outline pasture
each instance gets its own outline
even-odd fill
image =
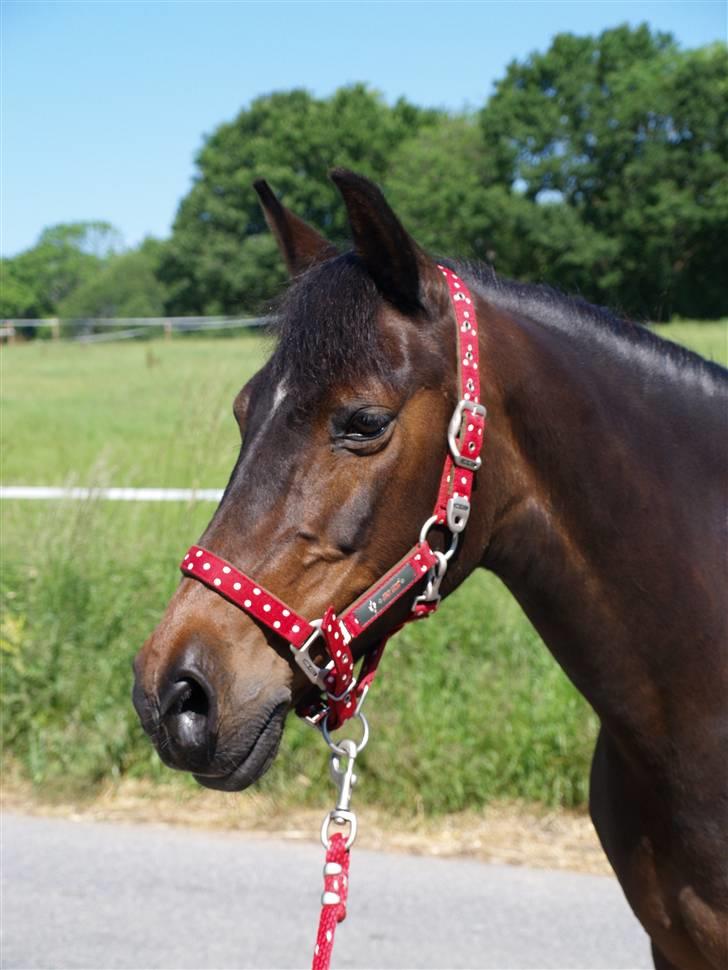
[[[194,785],[162,767],[142,731],[130,703],[132,657],[159,617],[178,580],[177,561],[208,521],[213,505],[86,502],[2,502],[2,561],[3,745],[14,765],[46,791],[82,790],[120,776],[154,778],[165,784]],[[361,759],[366,781],[356,798],[390,810],[455,811],[497,798],[517,798],[549,805],[582,806],[586,800],[589,763],[596,731],[596,719],[547,652],[511,597],[494,577],[482,573],[471,577],[431,620],[410,627],[393,641],[367,707],[375,736]],[[223,488],[240,443],[230,407],[237,389],[261,364],[270,348],[267,337],[258,334],[224,340],[190,338],[99,346],[37,343],[3,349],[2,484],[115,485]],[[278,759],[261,786],[281,801],[317,803],[329,794],[321,742],[309,728],[290,719]],[[723,363],[728,363],[728,322],[712,324],[674,323],[666,334]]]

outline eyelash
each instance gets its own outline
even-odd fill
[[[345,436],[357,441],[374,440],[384,434],[392,419],[391,415],[381,412],[372,412],[362,409],[351,416],[347,422],[344,432]]]

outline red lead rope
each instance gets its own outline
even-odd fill
[[[356,817],[349,809],[355,757],[365,744],[369,729],[362,715],[366,735],[358,745],[349,740],[334,744],[328,734],[356,714],[373,679],[388,639],[406,623],[427,616],[438,607],[440,585],[469,516],[475,471],[480,467],[486,412],[480,401],[478,333],[475,309],[468,286],[451,270],[439,265],[448,286],[456,322],[458,369],[458,402],[448,427],[448,449],[433,514],[423,525],[418,542],[400,561],[338,616],[330,606],[321,619],[310,622],[246,574],[208,550],[192,545],[179,566],[184,574],[203,583],[288,642],[297,663],[322,694],[317,704],[297,712],[321,728],[332,750],[332,773],[340,784],[338,807],[325,819],[321,837],[327,850],[321,914],[312,970],[328,970],[336,925],[345,918],[348,887],[349,849],[356,835]],[[427,578],[424,594],[417,597],[405,621],[382,638],[365,657],[357,682],[351,643],[405,595]],[[445,553],[432,550],[426,536],[434,525],[447,527],[451,534],[450,546]],[[329,658],[325,666],[318,666],[309,653],[321,636]],[[328,836],[329,821],[352,826],[348,841],[339,833]],[[340,770],[340,757],[348,758],[347,770]]]
[[[322,906],[312,964],[312,970],[328,970],[333,949],[335,931],[337,924],[345,919],[348,888],[349,852],[344,837],[341,833],[333,833],[327,850],[324,871],[324,892],[322,898]]]

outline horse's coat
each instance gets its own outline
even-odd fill
[[[592,769],[591,808],[596,829],[633,909],[651,936],[658,967],[728,968],[728,667],[725,590],[728,381],[724,370],[599,309],[539,287],[506,282],[484,267],[457,266],[477,300],[483,401],[489,408],[489,427],[468,530],[442,586],[447,595],[478,565],[493,570],[507,584],[559,662],[599,715],[602,726]],[[306,617],[319,616],[327,605],[345,606],[410,548],[436,494],[447,425],[456,401],[453,327],[448,296],[433,262],[412,242],[374,185],[347,171],[332,174],[348,207],[355,252],[338,256],[327,241],[281,206],[265,185],[258,185],[267,219],[295,278],[281,308],[279,344],[270,361],[237,396],[234,409],[245,438],[227,490],[200,544],[252,574]],[[223,600],[190,580],[183,580],[162,621],[137,657],[135,699],[142,720],[169,765],[192,771],[207,786],[235,790],[256,781],[275,755],[286,713],[308,690],[282,642]]]

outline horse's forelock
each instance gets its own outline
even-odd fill
[[[382,301],[376,287],[357,256],[351,252],[335,257],[313,267],[292,283],[280,301],[274,326],[278,339],[271,363],[273,379],[280,380],[285,377],[287,384],[295,394],[309,397],[337,383],[346,382],[368,374],[386,377],[390,371],[377,325],[377,317]]]

